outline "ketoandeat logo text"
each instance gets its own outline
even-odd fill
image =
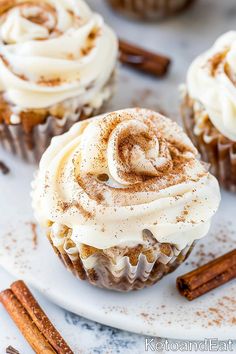
[[[161,352],[166,351],[166,352],[170,351],[175,352],[197,351],[208,352],[233,352],[234,350],[233,345],[233,341],[229,339],[230,340],[219,340],[216,338],[211,338],[205,339],[201,341],[189,341],[173,340],[153,338],[145,338],[145,352]]]

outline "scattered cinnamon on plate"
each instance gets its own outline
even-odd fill
[[[188,273],[177,278],[176,284],[179,291],[181,295],[185,297],[190,301],[218,287],[235,278],[236,278],[236,249],[202,266]]]
[[[36,249],[38,245],[38,239],[37,228],[37,224],[33,222],[27,222],[26,224],[30,226],[32,234],[32,237],[33,249]]]
[[[121,63],[128,65],[135,69],[151,74],[155,76],[161,77],[167,74],[171,61],[168,57],[158,54],[151,52],[133,44],[127,42],[121,39],[120,38],[119,43],[120,56],[119,59]]]
[[[20,280],[13,283],[10,288],[5,290],[0,293],[0,301],[3,305],[25,338],[36,353],[45,354],[57,353],[62,354],[73,354],[73,352],[50,321],[49,319],[35,299],[32,294],[23,281]]]

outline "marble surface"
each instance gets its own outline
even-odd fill
[[[57,328],[76,354],[137,354],[152,353],[152,350],[145,351],[145,341],[153,339],[147,337],[122,331],[93,322],[71,313],[63,309],[58,307],[44,298],[39,292],[31,289],[34,295],[42,307],[46,312],[51,321],[55,324]],[[6,348],[10,345],[16,349],[22,354],[32,354],[33,352],[12,321],[1,305],[0,307],[0,353],[3,354],[6,352]],[[8,287],[15,279],[0,267],[0,291]],[[173,354],[177,351],[167,350],[169,351],[157,351],[164,354]],[[233,351],[230,352],[236,353],[236,342],[233,342],[232,347]],[[158,338],[154,339],[159,343],[163,343],[165,339]],[[200,353],[203,351],[191,351],[195,353]],[[169,344],[174,343],[178,343],[168,340]],[[230,353],[227,351],[221,351],[221,353]],[[181,353],[188,353],[188,351],[181,351]],[[217,353],[215,350],[210,353]]]
[[[33,291],[34,294],[40,304],[46,311],[51,321],[56,324],[57,328],[76,354],[93,353],[99,354],[114,353],[142,353],[144,348],[145,342],[144,338],[138,335],[132,334],[98,324],[68,312],[54,305],[44,298],[40,293]],[[0,321],[1,325],[0,336],[0,352],[1,354],[5,353],[5,349],[10,345],[17,349],[22,354],[29,354],[34,353],[19,332],[6,312],[1,305],[0,310]],[[0,290],[7,288],[15,279],[2,269],[0,269]]]
[[[121,37],[137,43],[153,50],[169,55],[174,60],[169,75],[164,80],[158,80],[141,74],[135,73],[128,69],[121,69],[118,81],[117,92],[109,106],[111,110],[130,106],[139,105],[162,111],[174,119],[179,120],[178,113],[178,102],[177,87],[184,79],[186,71],[190,63],[197,54],[208,48],[217,37],[222,33],[235,28],[236,21],[236,0],[199,0],[194,7],[184,14],[159,24],[142,24],[130,21],[114,15],[108,7],[104,5],[104,0],[91,0],[87,2],[95,9],[103,14],[107,22],[111,24]],[[38,300],[46,310],[52,321],[56,323],[58,328],[76,353],[123,353],[145,353],[145,338],[139,335],[132,334],[114,329],[91,322],[67,312],[51,303],[35,291]],[[12,345],[22,353],[27,354],[33,353],[1,306],[0,308],[0,320],[1,324],[0,337],[0,353],[4,353],[7,346]],[[6,288],[14,279],[1,269],[0,274],[0,289]],[[122,95],[118,94],[125,89],[125,83],[131,79],[136,85],[136,90]],[[236,346],[232,352],[236,352]]]

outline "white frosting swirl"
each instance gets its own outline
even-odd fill
[[[93,100],[109,79],[115,67],[118,49],[117,38],[111,29],[105,25],[101,16],[91,11],[83,0],[27,0],[13,0],[9,1],[1,0],[0,6],[0,91],[5,93],[5,98],[14,105],[23,109],[31,109],[46,108],[68,99],[78,97],[78,105],[83,106]]]
[[[205,235],[209,229],[211,218],[218,208],[220,197],[218,181],[206,171],[205,167],[197,158],[197,152],[188,137],[177,124],[155,112],[143,109],[128,109],[100,116],[75,124],[69,132],[59,137],[53,138],[51,145],[43,156],[33,190],[33,204],[37,218],[44,226],[53,221],[55,230],[60,230],[62,224],[72,229],[71,239],[78,245],[82,243],[101,249],[118,246],[145,244],[144,230],[149,230],[158,241],[174,243],[180,249]]]
[[[236,31],[231,31],[221,36],[215,43],[212,48],[197,58],[190,66],[187,77],[187,87],[190,97],[200,102],[204,107],[212,123],[221,133],[232,141],[236,141]]]

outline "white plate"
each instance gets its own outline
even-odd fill
[[[180,297],[175,287],[175,280],[178,275],[194,268],[193,262],[203,263],[235,247],[236,241],[235,195],[224,193],[220,211],[216,217],[209,236],[199,243],[189,261],[175,272],[151,288],[127,294],[116,293],[94,288],[83,282],[76,279],[66,270],[54,254],[45,236],[38,231],[38,246],[34,249],[30,224],[34,221],[30,204],[30,184],[33,174],[33,168],[0,150],[0,160],[4,160],[11,167],[11,174],[7,176],[0,175],[0,264],[16,277],[24,279],[59,305],[80,315],[105,324],[135,332],[170,338],[201,339],[206,337],[231,338],[236,339],[236,283],[232,282],[191,303]],[[174,119],[178,119],[178,103],[177,86],[184,80],[187,68],[194,57],[212,44],[213,40],[221,33],[235,27],[235,18],[231,14],[236,0],[228,0],[227,3],[219,0],[214,0],[214,8],[211,0],[199,1],[190,12],[160,24],[141,24],[126,20],[114,15],[105,5],[104,0],[90,0],[89,3],[106,16],[109,23],[113,25],[121,37],[126,38],[138,43],[144,43],[147,48],[166,53],[174,59],[170,74],[165,80],[158,80],[123,69],[120,73],[117,92],[110,106],[111,110],[135,105],[144,106],[165,111]]]
[[[57,304],[75,313],[96,321],[125,330],[162,337],[189,339],[201,339],[205,337],[218,337],[219,339],[236,338],[236,283],[232,282],[190,303],[179,295],[175,287],[175,280],[178,275],[187,271],[193,267],[192,262],[204,262],[214,256],[221,254],[234,247],[236,243],[235,236],[236,225],[235,214],[235,196],[223,192],[223,200],[220,211],[215,219],[211,234],[198,244],[187,265],[183,265],[175,272],[167,277],[151,288],[126,294],[102,290],[91,286],[85,282],[78,280],[64,268],[54,253],[45,235],[37,228],[37,245],[35,245],[31,224],[34,220],[31,209],[29,191],[34,168],[0,151],[0,155],[11,169],[11,173],[6,176],[0,176],[1,195],[0,202],[1,217],[0,226],[0,264],[12,274],[18,278],[22,278],[43,293]]]

